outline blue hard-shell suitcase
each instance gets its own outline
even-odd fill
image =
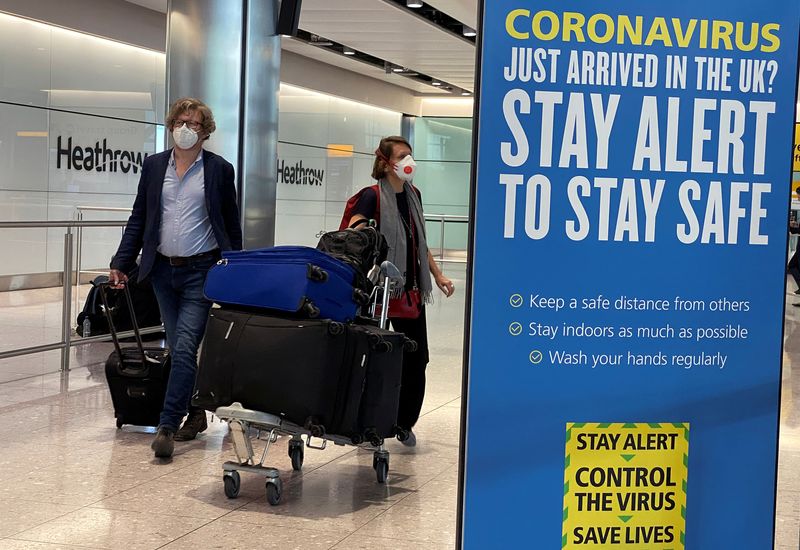
[[[355,271],[351,266],[313,248],[296,246],[281,246],[271,248],[243,251],[224,251],[221,260],[209,271],[205,286],[205,294],[208,299],[224,306],[262,309],[301,317],[329,319],[345,323],[354,319],[360,306],[368,302],[369,297],[354,287]]]

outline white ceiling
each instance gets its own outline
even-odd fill
[[[300,23],[300,28],[393,63],[468,90],[473,92],[475,49],[473,45],[396,6],[381,0],[303,0]],[[292,52],[403,87],[420,94],[443,94],[435,88],[397,75],[386,75],[384,71],[365,64],[298,41],[283,39],[283,47]],[[477,0],[424,0],[429,4],[474,28],[477,20]],[[167,0],[126,0],[144,7],[166,13]]]
[[[377,57],[472,91],[474,80],[475,47],[470,43],[441,29],[395,5],[378,0],[335,0],[336,9],[332,9],[330,0],[303,0],[300,22],[301,28]]]
[[[152,10],[159,11],[166,14],[167,8],[168,0],[126,0],[127,2],[136,4]]]
[[[322,47],[312,46],[300,41],[290,38],[282,38],[282,49],[331,65],[374,78],[388,83],[406,88],[419,94],[450,95],[450,93],[412,79],[392,74],[386,74],[385,71],[330,51]]]
[[[425,0],[425,2],[440,11],[449,15],[455,19],[475,29],[477,25],[477,12],[478,14],[477,0]]]

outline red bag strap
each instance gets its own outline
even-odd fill
[[[380,187],[376,184],[362,189],[348,199],[339,228],[340,231],[349,227],[349,224],[356,206],[367,189],[371,189],[375,192],[376,198],[376,206],[374,218],[379,225],[380,221]]]

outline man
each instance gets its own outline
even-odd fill
[[[197,350],[204,334],[211,303],[204,298],[203,289],[208,269],[218,261],[222,250],[241,250],[242,235],[236,198],[233,166],[221,157],[203,149],[203,143],[216,128],[211,110],[197,98],[181,98],[171,106],[166,121],[175,143],[174,148],[149,157],[144,162],[137,194],[129,220],[118,250],[111,264],[110,279],[115,286],[124,285],[140,251],[139,281],[150,277],[160,308],[172,361],[172,366],[157,434],[151,446],[157,458],[167,458],[173,454],[174,441],[190,440],[208,427],[205,410],[189,408],[197,371]],[[177,429],[188,409],[189,414],[182,427]]]

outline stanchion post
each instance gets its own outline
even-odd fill
[[[73,235],[71,227],[67,227],[64,239],[63,289],[62,306],[62,341],[61,372],[64,373],[69,371],[70,367],[71,341],[71,304],[72,306],[71,291],[72,261],[73,257]]]

